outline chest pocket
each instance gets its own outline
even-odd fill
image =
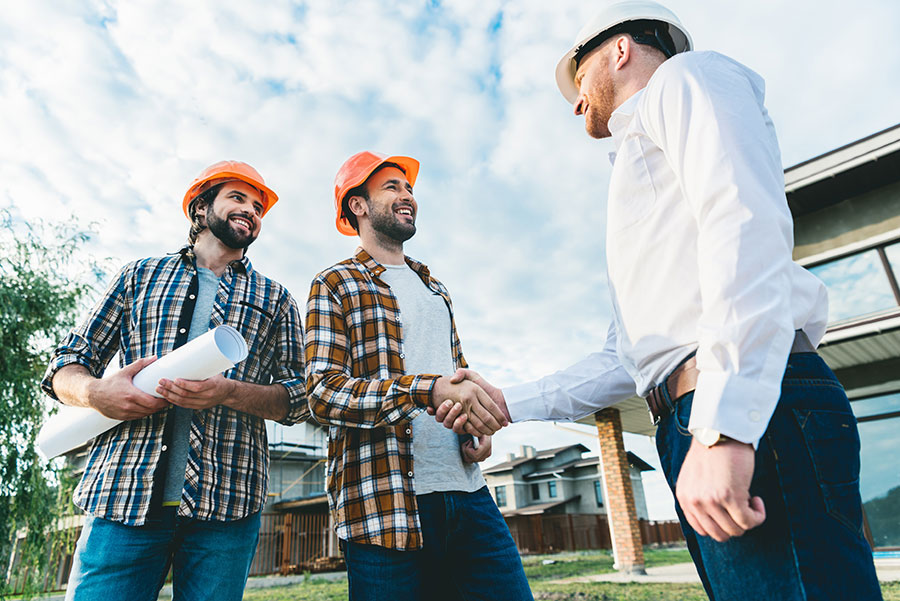
[[[624,140],[618,149],[610,181],[607,215],[607,230],[610,235],[620,232],[641,221],[655,206],[657,197],[644,155],[641,136],[631,135]]]
[[[239,330],[247,342],[248,346],[252,349],[259,349],[260,345],[267,341],[275,319],[273,312],[276,309],[267,303],[265,307],[250,301],[241,300],[230,306],[225,322]]]

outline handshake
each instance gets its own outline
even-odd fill
[[[492,435],[502,427],[509,425],[510,419],[502,391],[488,383],[476,372],[466,369],[460,369],[451,377],[442,376],[436,381],[431,394],[431,406],[427,410],[437,421],[458,434],[470,434],[476,437]]]

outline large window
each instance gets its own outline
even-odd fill
[[[833,323],[889,309],[897,308],[900,301],[896,274],[900,272],[900,244],[895,243],[886,247],[877,247],[810,267],[810,271],[824,282],[829,291],[829,308],[828,323]]]
[[[896,459],[900,445],[897,440],[897,432],[900,427],[900,392],[851,402],[851,406],[858,419],[861,442],[861,465],[860,490],[864,508],[873,539],[875,548],[900,547],[900,464]]]
[[[505,485],[503,486],[498,486],[494,488],[495,493],[495,497],[496,503],[498,507],[505,507],[507,500],[506,493],[506,489]]]

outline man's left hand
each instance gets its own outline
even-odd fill
[[[752,445],[729,439],[708,448],[694,439],[677,477],[676,496],[686,519],[700,536],[710,536],[720,543],[741,534],[765,522],[766,514],[762,498],[757,496],[751,497],[749,491],[755,464],[755,454]]]
[[[236,381],[225,378],[221,373],[213,377],[203,380],[188,380],[179,378],[174,380],[161,379],[155,391],[172,404],[186,408],[198,410],[207,409],[217,405],[222,404],[234,395],[236,385]]]
[[[481,462],[489,458],[492,452],[492,437],[488,435],[483,435],[478,437],[479,448],[475,449],[471,439],[462,444],[462,450],[463,458],[466,463],[476,463]]]

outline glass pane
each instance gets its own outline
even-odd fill
[[[900,445],[895,434],[900,426],[900,417],[859,423],[861,443],[861,465],[860,488],[863,504],[876,548],[900,546],[900,462],[895,461]],[[886,410],[893,411],[900,408],[900,395],[895,394],[852,403],[855,413],[859,407],[864,412],[877,409],[871,413],[882,413]]]
[[[856,417],[859,418],[900,411],[900,393],[890,394],[891,395],[873,397],[861,400],[851,402],[852,409]]]
[[[875,249],[813,267],[809,270],[825,283],[829,294],[829,313],[828,322],[832,323],[890,308],[897,306],[894,296],[877,252]]]
[[[896,279],[900,282],[900,243],[896,243],[892,245],[885,247],[885,252],[892,267],[892,270]]]

